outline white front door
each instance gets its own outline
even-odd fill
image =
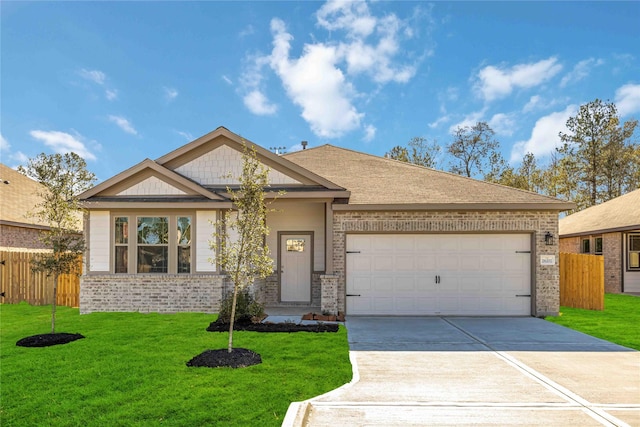
[[[280,298],[282,302],[304,302],[309,303],[311,300],[311,277],[312,241],[311,234],[282,234],[280,238],[280,274],[281,294]]]

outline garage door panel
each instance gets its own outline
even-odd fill
[[[356,294],[347,298],[347,314],[429,315],[530,315],[531,298],[515,295],[529,295],[531,291],[531,253],[515,253],[530,251],[530,235],[481,234],[473,235],[440,234],[436,235],[413,234],[347,235],[347,249],[358,253],[347,253],[347,294]]]

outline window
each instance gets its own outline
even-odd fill
[[[114,269],[115,273],[128,273],[128,217],[116,217],[114,230],[115,232],[114,240],[115,244],[115,264]]]
[[[583,253],[587,254],[591,252],[590,249],[590,239],[588,238],[584,238],[586,239],[582,239],[581,248],[581,253]]]
[[[287,252],[304,252],[305,243],[305,239],[287,239],[286,242],[286,248]]]
[[[597,254],[601,255],[603,252],[603,238],[601,237],[595,237],[594,240],[594,253]]]
[[[637,234],[629,234],[628,237],[627,253],[628,257],[627,270],[640,270],[640,233]]]
[[[149,272],[156,273],[168,273],[168,229],[168,217],[138,217],[137,222],[137,239],[138,273],[145,273]]]
[[[177,217],[177,273],[191,273],[191,217]]]

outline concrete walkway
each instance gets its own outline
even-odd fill
[[[284,421],[283,426],[405,426],[444,425],[621,426],[640,426],[640,353],[536,318],[444,318],[355,317],[346,319],[354,377],[351,383],[311,400],[292,404]]]

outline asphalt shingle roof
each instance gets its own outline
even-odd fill
[[[472,179],[449,173],[329,145],[318,147],[287,154],[285,158],[351,191],[350,205],[470,205],[483,205],[486,209],[493,205],[523,205],[532,209],[542,205],[547,209],[565,210],[571,207],[565,201],[522,190]]]
[[[37,195],[42,192],[44,188],[42,185],[13,169],[3,164],[0,164],[0,178],[3,180],[0,183],[0,220],[25,224],[44,226],[48,225],[37,219],[29,216],[27,212],[33,212],[37,204],[41,202],[41,198]],[[9,181],[9,184],[4,184],[4,181]]]
[[[590,234],[616,230],[635,229],[640,227],[640,189],[638,189],[598,205],[593,206],[563,218],[559,222],[559,232],[560,236],[567,236],[581,234]]]

